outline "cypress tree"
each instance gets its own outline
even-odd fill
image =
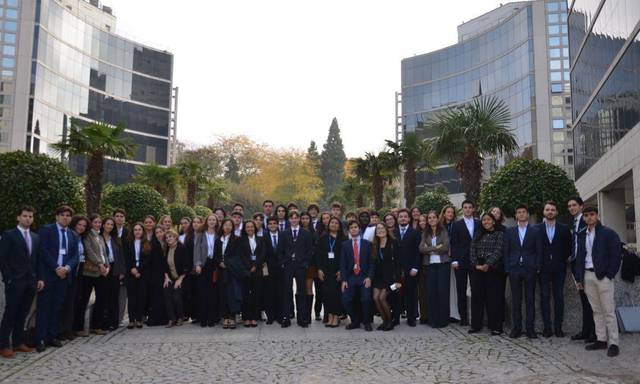
[[[337,193],[343,183],[344,169],[346,158],[338,124],[337,119],[333,118],[329,131],[327,141],[324,145],[322,153],[320,157],[320,177],[323,182],[324,186],[325,199],[329,199]]]

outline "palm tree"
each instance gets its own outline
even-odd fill
[[[510,121],[510,115],[508,107],[503,101],[493,97],[486,98],[484,97],[475,99],[468,105],[458,108],[453,108],[436,115],[434,119],[427,122],[426,128],[433,130],[435,136],[432,140],[433,149],[436,157],[454,164],[462,179],[463,188],[467,198],[475,201],[479,197],[483,172],[483,158],[513,153],[519,148],[514,134],[509,127]]]
[[[370,190],[370,186],[362,182],[359,177],[351,176],[346,176],[341,187],[341,192],[345,200],[354,203],[356,208],[363,207],[365,204],[364,195]]]
[[[406,133],[401,142],[397,143],[390,140],[386,140],[386,144],[391,150],[398,162],[404,166],[404,195],[406,202],[406,206],[410,207],[414,204],[416,196],[416,177],[417,171],[421,171],[434,172],[431,146],[415,132]]]
[[[207,182],[206,171],[206,167],[195,159],[186,156],[181,162],[176,165],[181,178],[186,186],[186,202],[190,207],[194,207],[196,202],[196,195],[200,187]]]
[[[61,153],[77,156],[83,156],[87,158],[85,183],[84,187],[86,210],[90,214],[99,212],[101,203],[103,184],[104,163],[106,158],[121,160],[133,157],[137,146],[124,136],[124,126],[120,124],[114,127],[102,122],[93,122],[85,125],[76,119],[72,119],[68,137],[63,136],[60,141],[52,145],[52,148]]]
[[[366,183],[370,183],[373,196],[375,209],[378,210],[383,207],[384,189],[385,182],[391,182],[397,175],[399,170],[398,165],[393,156],[390,152],[383,151],[377,155],[367,152],[363,158],[355,159],[355,174],[360,180]]]
[[[179,180],[179,175],[177,167],[167,167],[154,164],[147,164],[145,165],[137,166],[136,169],[137,175],[134,176],[134,181],[143,184],[150,186],[166,198],[167,202],[171,203],[175,202]]]

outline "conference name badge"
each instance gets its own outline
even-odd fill
[[[335,256],[334,252],[329,252],[328,255],[328,259],[334,259],[335,257]]]
[[[251,258],[252,261],[256,261],[256,256],[257,255],[253,254],[252,253]]]

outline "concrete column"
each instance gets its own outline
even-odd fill
[[[611,190],[602,190],[598,192],[598,202],[600,219],[602,223],[616,231],[620,237],[622,241],[627,242],[625,212],[625,196],[624,189],[613,189]]]

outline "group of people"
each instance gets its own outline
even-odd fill
[[[394,209],[384,215],[364,209],[344,215],[342,204],[334,202],[325,213],[314,203],[301,212],[296,204],[278,205],[266,199],[261,213],[245,215],[243,204],[236,203],[229,214],[221,207],[206,217],[183,217],[175,227],[170,216],[146,216],[143,221],[128,226],[124,209],[116,209],[110,217],[78,215],[68,205],[56,209],[54,222],[32,232],[34,209],[26,206],[17,211],[17,227],[6,231],[0,240],[0,270],[5,284],[6,306],[0,327],[0,354],[4,357],[35,350],[24,343],[24,322],[36,295],[35,349],[40,352],[49,346],[61,347],[61,340],[106,333],[119,327],[127,310],[129,329],[155,325],[176,326],[190,321],[206,328],[219,324],[224,328],[256,327],[261,320],[287,328],[294,317],[298,326],[307,328],[314,318],[335,329],[348,316],[350,321],[346,328],[372,331],[374,315],[382,318],[377,330],[392,331],[404,315],[407,325],[415,328],[417,320],[434,328],[446,327],[452,320],[469,327],[468,333],[481,332],[486,323],[491,335],[502,335],[505,318],[505,291],[508,278],[511,291],[511,338],[519,338],[523,332],[522,306],[524,296],[525,315],[524,332],[528,338],[536,338],[534,303],[536,284],[540,284],[544,337],[564,337],[563,327],[565,275],[570,264],[583,307],[583,330],[571,339],[588,341],[587,350],[608,349],[608,356],[618,355],[618,331],[614,310],[614,278],[621,265],[621,244],[617,234],[599,222],[597,207],[585,207],[578,196],[566,203],[573,220],[570,226],[557,221],[558,207],[553,201],[545,202],[543,222],[533,225],[529,223],[529,209],[523,204],[515,209],[516,226],[505,228],[501,208],[493,207],[476,218],[474,201],[464,200],[459,220],[454,206],[424,213],[417,209]],[[87,331],[84,318],[92,294],[95,298]],[[450,300],[456,301],[460,320],[451,317]],[[471,312],[469,317],[467,285],[470,281]],[[450,297],[451,284],[455,286],[456,297]]]

